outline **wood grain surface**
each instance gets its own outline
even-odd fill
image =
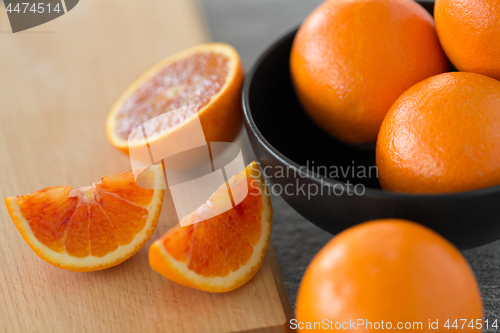
[[[55,185],[88,186],[104,175],[127,169],[131,166],[127,157],[110,146],[105,137],[104,124],[107,113],[113,102],[132,80],[159,60],[178,50],[210,39],[200,11],[193,0],[115,1],[84,0],[64,16],[38,27],[12,35],[4,8],[0,11],[0,198],[29,192]],[[286,321],[293,316],[272,249],[254,279],[238,290],[225,294],[211,294],[183,287],[165,279],[149,267],[147,251],[151,242],[165,232],[175,222],[171,197],[167,195],[158,227],[149,243],[133,257],[120,265],[100,272],[78,273],[56,268],[37,257],[19,235],[2,203],[0,210],[0,332],[236,332],[241,331],[264,332],[288,332]]]

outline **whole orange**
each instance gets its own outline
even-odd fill
[[[425,227],[415,223],[403,220],[388,219],[367,222],[348,229],[334,237],[316,256],[307,269],[299,289],[296,310],[297,329],[301,332],[324,331],[328,326],[345,331],[360,332],[380,331],[382,329],[402,329],[405,324],[408,331],[431,331],[428,323],[438,321],[439,332],[447,331],[444,327],[448,319],[450,327],[455,319],[467,319],[467,323],[461,332],[482,331],[476,325],[481,322],[483,315],[481,296],[473,273],[466,261],[455,247],[438,234]]]
[[[416,193],[445,193],[472,190],[500,184],[500,81],[476,73],[455,72],[438,75],[418,83],[403,94],[394,104],[384,120],[377,140],[376,157],[379,180],[383,189],[399,192]]]
[[[331,0],[320,5],[303,23],[297,33],[291,50],[290,65],[292,77],[299,100],[310,116],[325,130],[342,141],[357,143],[375,142],[379,128],[384,116],[398,96],[414,84],[430,76],[447,71],[449,67],[449,63],[439,43],[432,17],[423,7],[411,0]]]
[[[443,48],[451,61],[460,70],[487,75],[500,80],[500,2],[496,0],[469,0],[465,1],[449,0],[436,0],[434,13],[438,35]]]

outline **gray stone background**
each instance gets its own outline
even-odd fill
[[[240,54],[247,72],[265,47],[286,31],[300,23],[323,0],[200,0],[214,41],[226,42],[234,46]],[[313,257],[332,236],[318,228],[303,218],[291,208],[280,197],[272,197],[274,213],[272,240],[287,292],[293,308],[295,304],[296,296],[300,281],[307,266]],[[494,320],[500,317],[500,241],[481,247],[463,252],[474,271],[482,294],[485,311],[485,319]],[[242,134],[242,140],[247,146],[246,132]]]

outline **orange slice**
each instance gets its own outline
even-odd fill
[[[246,184],[248,188],[248,194],[240,204],[226,212],[201,222],[183,227],[177,226],[171,229],[162,237],[153,243],[150,248],[149,257],[151,267],[156,271],[169,279],[182,285],[210,292],[226,292],[236,289],[250,280],[257,272],[262,262],[269,243],[272,224],[272,207],[267,189],[257,164],[253,162],[243,170],[228,181],[231,189],[238,188],[240,184]],[[196,214],[203,214],[203,210],[209,210],[221,194],[225,192],[227,188],[226,184],[222,184],[206,203],[181,221],[189,223],[190,219],[197,218]]]
[[[132,148],[142,145],[142,137],[127,141],[133,130],[149,120],[167,112],[190,106],[195,106],[158,123],[148,134],[151,146],[156,141],[163,140],[169,135],[193,120],[197,112],[207,141],[212,142],[230,142],[237,136],[241,125],[242,111],[240,97],[244,76],[244,71],[238,54],[232,46],[221,43],[208,43],[192,47],[170,56],[153,66],[133,82],[122,94],[113,106],[108,116],[106,126],[107,136],[112,145],[126,153]]]
[[[93,271],[108,268],[124,261],[137,252],[147,241],[155,229],[160,215],[164,189],[152,190],[136,186],[132,172],[128,171],[106,176],[91,186],[73,189],[69,186],[58,186],[50,187],[25,195],[6,198],[5,201],[11,218],[24,239],[35,253],[41,258],[57,267],[74,271]],[[142,177],[154,177],[155,188],[163,188],[162,167],[156,165],[143,172]]]

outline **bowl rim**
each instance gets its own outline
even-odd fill
[[[260,131],[254,121],[250,107],[249,96],[250,88],[256,73],[262,64],[273,52],[295,35],[300,25],[298,25],[283,33],[266,45],[252,65],[250,70],[247,74],[244,81],[241,98],[243,108],[244,118],[247,126],[261,144],[275,158],[288,167],[292,168],[296,172],[300,172],[299,168],[304,167],[284,155],[267,140]],[[383,198],[420,200],[427,199],[462,199],[474,197],[488,196],[500,192],[500,185],[490,187],[472,190],[451,193],[429,194],[419,194],[392,192],[365,186],[365,191],[364,195],[369,195],[373,197]],[[345,182],[325,177],[312,171],[308,168],[307,178],[317,183],[324,183],[333,186],[337,184],[345,185]]]

